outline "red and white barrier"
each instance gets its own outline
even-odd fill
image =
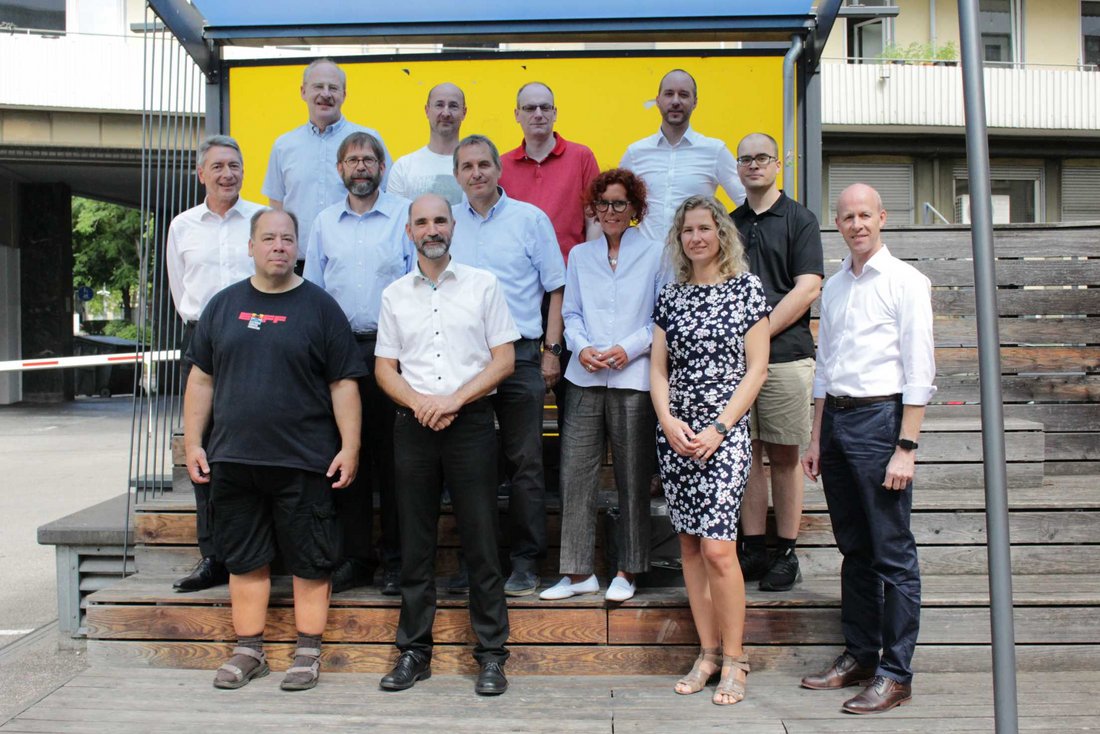
[[[124,363],[141,363],[149,367],[153,362],[170,361],[178,361],[181,357],[179,349],[151,352],[121,353],[112,354],[18,360],[0,361],[0,372],[23,371],[64,368],[109,365]]]

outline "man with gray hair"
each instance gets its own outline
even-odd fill
[[[347,192],[336,170],[337,151],[343,139],[353,132],[360,131],[369,133],[382,142],[378,131],[348,121],[341,114],[347,91],[346,74],[332,59],[322,58],[313,61],[304,70],[300,96],[307,106],[309,117],[308,122],[278,137],[272,148],[262,190],[272,208],[285,209],[295,214],[302,226],[300,242],[308,242],[312,223],[321,210],[343,199]],[[297,272],[301,271],[306,252],[300,251]],[[384,160],[388,168],[391,161],[387,152]]]
[[[225,287],[250,276],[254,271],[248,248],[250,218],[262,206],[239,197],[243,181],[243,160],[239,144],[230,136],[216,135],[203,140],[197,151],[197,175],[206,192],[202,203],[177,215],[170,224],[166,243],[166,261],[169,284],[175,307],[184,323],[181,353],[186,353],[191,341],[196,323],[211,297]],[[202,558],[189,575],[176,581],[173,587],[182,592],[198,591],[228,582],[228,573],[218,557],[213,538],[212,506],[209,501],[209,484],[194,484],[196,504],[198,545]],[[191,364],[185,360],[181,367],[182,384],[186,387]]]
[[[459,87],[451,83],[441,83],[430,89],[424,110],[430,127],[429,141],[426,146],[397,159],[388,177],[387,192],[412,200],[425,193],[436,193],[447,199],[450,204],[455,204],[462,200],[462,192],[453,175],[453,155],[467,111],[464,93]]]

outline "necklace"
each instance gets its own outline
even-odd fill
[[[612,256],[609,251],[607,258],[608,257],[609,264],[612,268],[616,268],[618,261],[618,256]]]

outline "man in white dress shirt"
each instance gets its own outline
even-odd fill
[[[251,276],[255,270],[248,251],[250,218],[262,206],[239,197],[243,181],[243,160],[239,144],[231,137],[218,135],[204,139],[197,150],[197,177],[207,190],[203,203],[176,216],[169,226],[166,248],[166,263],[170,289],[176,309],[185,324],[180,354],[187,352],[197,320],[210,298],[223,288]],[[196,503],[198,543],[202,559],[189,575],[176,581],[173,588],[186,592],[201,590],[228,582],[228,572],[218,559],[213,540],[212,508],[209,502],[209,484],[194,484]],[[191,364],[184,359],[181,368],[182,385],[186,386]]]
[[[425,193],[436,193],[447,199],[453,206],[462,200],[462,191],[453,174],[453,152],[459,140],[461,128],[467,112],[464,93],[459,87],[451,83],[442,83],[432,88],[429,93],[425,109],[430,131],[429,141],[426,146],[397,159],[387,179],[387,192],[411,200]]]
[[[443,479],[449,483],[462,547],[469,561],[471,625],[478,640],[473,653],[481,668],[474,691],[481,695],[499,695],[508,688],[503,666],[507,659],[508,619],[502,571],[497,549],[496,442],[493,407],[489,398],[514,368],[514,342],[520,337],[498,279],[489,272],[454,262],[449,253],[454,222],[448,202],[436,194],[425,194],[410,205],[407,230],[419,253],[416,269],[383,291],[376,355],[378,383],[398,406],[394,435],[397,463],[399,517],[402,552],[401,607],[396,643],[401,653],[393,669],[379,682],[383,690],[403,690],[430,676],[436,597],[434,570],[438,521]]]
[[[665,242],[677,207],[687,198],[694,195],[713,196],[720,185],[737,206],[745,201],[745,192],[739,177],[734,156],[723,141],[702,135],[690,127],[691,116],[698,103],[698,90],[694,79],[687,71],[676,69],[667,73],[661,80],[656,103],[662,118],[659,132],[629,145],[619,167],[628,168],[644,179],[647,189],[648,215],[638,227],[647,239]]]
[[[856,715],[886,711],[911,699],[911,661],[919,629],[921,586],[916,547],[910,524],[917,441],[926,406],[936,391],[930,280],[913,267],[895,258],[882,243],[881,232],[887,216],[878,193],[866,184],[855,184],[844,191],[838,200],[836,224],[851,251],[839,270],[823,287],[814,390],[815,411],[810,444],[801,464],[811,481],[821,475],[834,534],[843,557],[841,622],[846,651],[822,672],[802,678],[804,688],[831,689],[859,684],[866,688],[843,704],[843,710]]]
[[[308,122],[278,137],[272,148],[262,190],[272,208],[289,211],[296,215],[300,224],[299,242],[308,243],[312,223],[321,210],[342,200],[347,192],[336,168],[337,151],[344,138],[356,131],[366,132],[383,141],[377,131],[351,122],[342,116],[342,107],[347,95],[347,84],[345,72],[332,59],[322,58],[313,61],[305,68],[300,94],[308,109]],[[303,247],[299,249],[297,272],[301,274],[307,248]],[[388,169],[392,161],[387,153],[384,160]],[[383,177],[383,189],[387,183]]]

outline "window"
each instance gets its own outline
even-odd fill
[[[991,186],[993,223],[1031,223],[1043,221],[1041,204],[1042,188],[1044,177],[1043,168],[1036,166],[995,166],[991,170]],[[968,223],[970,215],[969,208],[969,185],[967,168],[961,166],[954,169],[955,223]]]
[[[1019,57],[1016,28],[1018,17],[1016,0],[980,0],[979,11],[979,23],[984,60],[992,64],[1012,64],[1020,61]]]
[[[884,49],[892,42],[892,19],[897,13],[896,0],[846,0],[845,5],[840,12],[846,23],[847,57],[855,63],[877,63],[882,59]]]
[[[0,0],[0,25],[8,25],[20,28],[39,30],[47,30],[64,32],[66,28],[66,5],[65,0]]]
[[[1100,69],[1100,2],[1087,1],[1082,3],[1082,29],[1083,41],[1082,62],[1087,65],[1092,65],[1094,69]]]

